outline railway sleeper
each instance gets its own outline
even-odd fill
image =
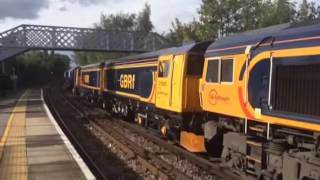
[[[137,148],[135,143],[132,142],[123,137],[119,131],[119,130],[111,127],[107,130],[100,127],[94,124],[92,124],[95,128],[99,130],[99,132],[107,132],[102,134],[107,137],[121,149],[126,152],[126,153],[130,158],[137,159],[145,168],[145,170],[149,170],[153,174],[157,175],[159,179],[172,179],[172,177],[178,178],[181,179],[189,179],[191,178],[187,176],[177,170],[166,162],[160,159],[159,158],[155,153],[150,153],[144,149],[142,148]],[[152,163],[148,162],[151,161]]]

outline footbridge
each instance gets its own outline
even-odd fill
[[[168,46],[167,41],[161,36],[155,33],[129,32],[123,32],[117,31],[86,28],[65,27],[53,26],[29,25],[21,25],[1,33],[0,34],[0,62],[8,58],[12,57],[30,50],[61,50],[80,51],[115,52],[144,52],[156,50]]]

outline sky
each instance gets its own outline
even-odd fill
[[[201,4],[201,0],[0,0],[0,32],[4,31],[19,25],[25,24],[51,25],[77,27],[93,27],[93,24],[99,22],[101,13],[108,14],[121,12],[126,13],[136,13],[142,10],[146,2],[151,5],[151,19],[155,27],[154,31],[161,33],[168,31],[174,18],[178,18],[183,22],[188,22],[193,20],[193,18],[198,18],[197,12]]]

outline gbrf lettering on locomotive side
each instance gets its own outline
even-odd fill
[[[120,85],[121,88],[130,89],[134,89],[135,87],[135,74],[121,74],[120,77],[120,81],[119,79]]]

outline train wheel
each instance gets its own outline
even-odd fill
[[[122,104],[121,107],[121,112],[122,116],[126,118],[128,115],[128,106],[124,104]]]
[[[145,121],[143,117],[138,113],[135,115],[134,121],[138,124],[142,126],[145,126]]]
[[[160,129],[160,131],[162,135],[162,136],[167,137],[168,135],[168,127],[167,129],[166,125],[162,125]]]
[[[137,121],[139,125],[144,126],[144,119],[140,117],[139,116]]]
[[[165,138],[170,140],[174,142],[179,142],[180,129],[175,128],[173,123],[169,118],[165,118],[165,120],[163,120],[159,127],[160,131],[160,134]]]

